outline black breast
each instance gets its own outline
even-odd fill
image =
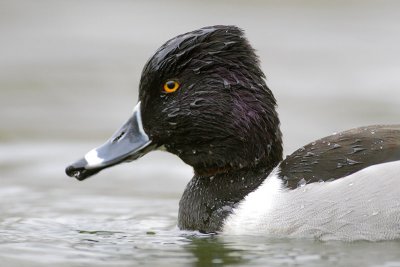
[[[288,188],[292,189],[297,188],[300,184],[333,180],[341,178],[373,165],[387,162],[400,160],[400,125],[380,125],[376,126],[361,127],[329,136],[304,146],[287,157],[281,164],[280,176],[286,183]]]
[[[227,216],[231,214],[236,205],[242,200],[251,192],[258,188],[268,175],[271,170],[270,168],[257,168],[251,169],[246,168],[232,172],[218,174],[214,176],[203,177],[195,175],[187,186],[180,201],[179,208],[179,212],[178,225],[181,230],[196,230],[207,233],[220,231]]]

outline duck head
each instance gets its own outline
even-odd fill
[[[279,127],[279,120],[275,109],[276,105],[275,98],[264,81],[265,77],[259,66],[259,61],[254,51],[244,36],[243,31],[234,26],[211,26],[177,36],[161,46],[145,65],[141,77],[138,102],[131,117],[105,144],[87,153],[85,157],[67,167],[66,172],[69,176],[82,180],[106,168],[122,162],[134,160],[152,150],[161,149],[177,155],[186,163],[193,167],[196,175],[205,176],[258,166],[273,168],[282,158],[281,133]]]

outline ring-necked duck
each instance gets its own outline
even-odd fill
[[[122,162],[134,160],[152,150],[163,149],[177,155],[194,169],[194,176],[187,186],[180,201],[178,225],[181,229],[238,234],[261,234],[284,237],[310,237],[326,239],[356,240],[360,239],[379,240],[400,238],[400,125],[362,127],[326,137],[301,148],[283,160],[282,141],[275,98],[266,84],[257,56],[239,28],[232,26],[211,26],[177,36],[161,46],[145,65],[141,78],[138,102],[131,117],[105,144],[87,153],[84,158],[67,167],[66,172],[69,176],[82,180],[104,169]]]

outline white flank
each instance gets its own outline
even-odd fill
[[[273,171],[261,186],[255,191],[249,194],[239,205],[225,223],[223,232],[227,234],[254,235],[266,235],[278,237],[313,238],[324,240],[384,240],[400,238],[400,161],[396,161],[372,166],[348,176],[331,182],[311,183],[293,190],[282,189],[282,182],[276,175],[277,169]]]
[[[269,214],[273,213],[277,206],[279,207],[283,193],[283,187],[282,180],[277,177],[277,173],[279,169],[278,165],[271,173],[265,181],[254,191],[248,195],[246,197],[233,212],[233,213],[226,221],[222,232],[230,234],[246,235],[251,234],[259,234],[266,231],[266,222],[268,219]]]

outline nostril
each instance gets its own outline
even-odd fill
[[[125,133],[123,130],[118,136],[114,138],[112,142],[114,143],[119,141]]]

